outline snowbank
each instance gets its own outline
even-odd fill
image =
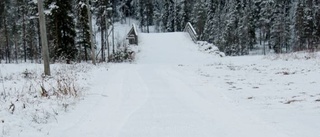
[[[203,52],[211,54],[220,56],[221,57],[225,57],[225,54],[224,53],[219,51],[218,47],[214,45],[211,43],[209,43],[205,41],[197,41],[197,43],[199,46],[199,50]]]

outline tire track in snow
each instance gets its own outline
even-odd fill
[[[142,78],[148,87],[150,96],[147,102],[141,108],[134,112],[128,120],[126,124],[121,131],[120,137],[133,136],[141,137],[146,136],[146,137],[151,136],[181,137],[196,136],[211,136],[212,130],[207,130],[206,126],[213,126],[215,123],[208,123],[206,118],[199,117],[198,113],[190,109],[184,104],[180,102],[179,97],[175,96],[174,83],[170,83],[168,80],[163,78],[161,72],[159,68],[146,66],[148,67],[142,67],[140,71],[139,71]]]
[[[113,82],[113,80],[122,81],[124,77],[125,71],[119,70],[114,71],[114,69],[110,69],[110,71],[104,71],[98,70],[94,73],[94,77],[92,81],[95,85],[90,91],[91,94],[87,95],[86,99],[81,103],[82,107],[76,108],[72,113],[68,114],[69,115],[63,118],[72,118],[72,120],[68,119],[63,119],[59,123],[59,127],[55,129],[50,132],[49,136],[55,137],[76,136],[96,137],[101,135],[105,129],[105,124],[109,121],[105,117],[106,113],[107,113],[106,109],[111,112],[115,110],[109,108],[117,108],[116,105],[118,104],[120,96],[119,92],[113,92],[112,90],[118,91],[122,91],[122,85]],[[66,123],[66,121],[76,121],[72,123]],[[109,77],[106,80],[105,76]]]
[[[124,81],[121,83],[123,88],[122,92],[121,90],[122,97],[119,105],[117,111],[113,112],[112,115],[108,116],[110,119],[109,123],[105,131],[105,135],[109,137],[115,137],[119,136],[120,131],[127,122],[127,121],[135,111],[136,111],[143,106],[148,98],[148,89],[137,72],[137,67],[133,65],[125,65],[127,69],[125,70]]]

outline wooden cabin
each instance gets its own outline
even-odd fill
[[[138,45],[138,34],[136,28],[134,24],[132,24],[132,27],[127,35],[127,39],[129,40],[129,44],[133,44]]]

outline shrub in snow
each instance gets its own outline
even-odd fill
[[[108,61],[111,62],[117,62],[115,63],[124,62],[133,62],[135,59],[135,55],[138,51],[137,46],[135,45],[129,45],[125,43],[118,43],[118,48],[116,52],[114,54],[110,55]]]
[[[109,57],[109,62],[117,62],[115,63],[124,62],[132,62],[134,59],[134,54],[135,56],[134,52],[126,48],[119,50],[115,52],[115,53],[110,56]]]
[[[87,82],[79,83],[83,80],[84,81],[83,75],[85,75],[89,69],[89,65],[84,64],[66,65],[52,65],[52,76],[48,77],[44,77],[42,74],[42,69],[38,69],[34,63],[31,68],[30,66],[26,69],[14,69],[18,66],[3,65],[1,70],[8,70],[0,72],[0,136],[16,136],[12,134],[18,133],[26,129],[31,130],[38,130],[44,127],[40,125],[56,121],[56,116],[63,112],[67,111],[71,105],[76,103],[81,97]]]
[[[224,53],[219,51],[218,47],[214,45],[211,43],[209,43],[205,41],[197,41],[197,43],[199,46],[199,50],[203,52],[211,54],[220,56],[221,57],[225,57],[225,54]]]

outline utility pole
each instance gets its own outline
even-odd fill
[[[45,17],[43,9],[43,2],[42,0],[38,0],[38,9],[39,15],[40,31],[42,47],[42,54],[44,65],[44,74],[48,76],[52,75],[50,73],[50,69],[49,54],[47,38],[46,25],[45,21]]]
[[[95,48],[93,34],[92,23],[91,8],[89,1],[90,0],[87,0],[86,3],[87,3],[88,17],[89,21],[89,25],[90,31],[89,30],[91,44],[92,58],[92,62],[95,66],[96,65],[96,61]]]

